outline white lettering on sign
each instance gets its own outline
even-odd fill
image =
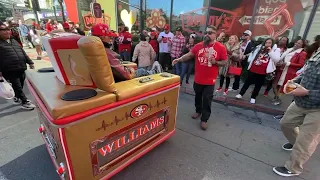
[[[254,20],[253,24],[259,25],[263,25],[265,22],[269,17],[270,16],[255,16],[255,20]],[[243,16],[243,17],[239,19],[239,22],[243,25],[249,25],[251,21],[252,17],[253,16]],[[274,25],[279,25],[282,18],[282,16],[278,15],[280,16],[277,16],[271,24]]]
[[[271,5],[273,2],[273,4],[280,3],[285,3],[288,1],[286,0],[265,0],[265,3],[269,5]]]
[[[159,117],[149,123],[135,129],[129,132],[125,135],[117,139],[98,149],[99,153],[103,156],[105,156],[109,153],[112,153],[113,151],[125,146],[127,144],[145,135],[150,132],[154,129],[160,126],[164,123],[166,117],[162,116],[160,117]]]
[[[279,5],[282,4],[286,3],[288,1],[286,0],[265,0],[265,4],[264,2],[257,10],[256,13],[259,14],[265,14],[269,15],[278,10],[279,9]]]

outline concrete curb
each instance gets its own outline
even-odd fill
[[[238,100],[234,98],[228,97],[214,96],[213,98],[213,102],[214,102],[228,106],[233,106],[245,109],[254,110],[252,111],[262,112],[267,114],[276,115],[283,114],[284,112],[285,111],[269,107],[259,104],[251,104],[246,101],[242,100]],[[182,92],[194,96],[195,94],[193,90],[193,89],[188,88],[184,87],[180,87],[180,92]]]

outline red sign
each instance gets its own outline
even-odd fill
[[[147,113],[149,109],[148,105],[144,104],[140,105],[136,107],[132,110],[130,114],[132,118],[138,118],[142,116]]]
[[[98,3],[91,3],[90,6],[92,15],[96,18],[102,18],[102,12],[101,5]]]
[[[164,109],[146,118],[131,125],[120,132],[116,132],[110,135],[95,141],[90,144],[93,171],[94,177],[113,166],[117,162],[122,160],[120,159],[127,157],[131,153],[133,153],[142,146],[147,144],[148,142],[157,137],[162,133],[166,131],[167,127],[168,119],[168,109]],[[145,106],[144,104],[139,106]],[[127,156],[122,155],[127,154]]]
[[[265,21],[264,25],[268,31],[268,32],[272,38],[273,37],[276,38],[283,34],[287,29],[291,28],[294,24],[293,19],[292,21],[291,16],[288,10],[287,9],[287,4],[284,4],[280,6],[278,10],[277,10]],[[275,30],[273,26],[271,24],[278,15],[282,15],[285,19],[287,21],[285,21],[286,23],[280,30],[276,31]]]
[[[103,13],[104,17],[105,18],[96,18],[90,13],[92,12],[88,12],[87,14],[83,16],[83,18],[84,24],[86,28],[90,28],[92,25],[100,23],[108,24],[109,26],[111,18],[108,16],[104,14]]]
[[[237,13],[231,11],[213,7],[210,7],[211,10],[215,10],[224,14],[221,16],[210,16],[208,25],[212,25],[217,27],[218,31],[224,29],[224,32],[229,33],[227,32],[231,32],[234,23],[237,16]],[[197,12],[201,12],[208,9],[208,7],[204,7],[199,9],[198,9],[185,13],[181,15],[182,27],[184,30],[191,33],[195,31],[190,28],[194,27],[205,26],[206,24],[206,15],[193,15]],[[199,35],[203,35],[202,33],[198,32],[196,33]]]

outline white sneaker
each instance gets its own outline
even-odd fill
[[[30,102],[27,102],[21,105],[22,110],[23,109],[30,110],[34,110],[35,107],[37,107]]]
[[[242,95],[239,94],[237,95],[236,96],[237,99],[242,99]]]
[[[150,70],[155,70],[157,74],[164,72],[163,71],[163,70],[161,66],[158,61],[155,61],[152,66],[152,69]]]
[[[16,105],[20,105],[21,104],[21,100],[18,98],[14,97],[13,100],[13,104]]]
[[[256,99],[251,98],[250,102],[251,104],[255,104],[256,103]]]

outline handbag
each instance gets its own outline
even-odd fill
[[[240,76],[242,72],[242,68],[240,67],[230,66],[228,70],[228,74]]]
[[[11,99],[15,97],[15,94],[13,89],[10,83],[8,83],[2,76],[0,79],[0,97],[1,97],[8,100],[9,99]]]
[[[228,74],[233,75],[240,76],[242,72],[242,66],[240,62],[237,62],[238,66],[234,66],[230,65],[228,69]]]
[[[276,75],[275,71],[270,73],[269,72],[266,76],[266,80],[268,81],[272,81],[275,77],[275,73]]]

